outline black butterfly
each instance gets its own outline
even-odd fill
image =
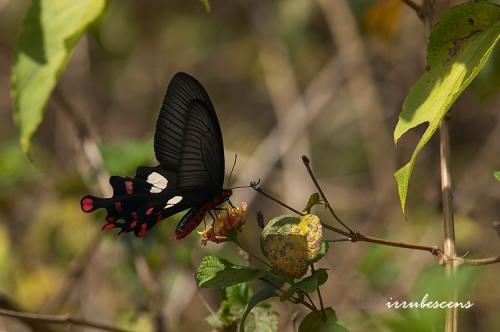
[[[223,142],[220,128],[216,114],[208,95],[202,86],[196,79],[185,73],[176,73],[170,82],[158,117],[154,139],[154,149],[159,165],[155,167],[138,166],[135,178],[111,176],[110,183],[113,188],[113,196],[109,198],[98,198],[86,195],[81,201],[81,207],[84,212],[91,212],[100,208],[105,208],[108,214],[103,229],[120,228],[120,234],[133,231],[137,237],[142,237],[158,222],[181,211],[189,209],[176,227],[176,239],[182,239],[201,223],[207,213],[218,205],[228,200],[232,193],[231,189],[223,189],[224,172],[225,168]]]

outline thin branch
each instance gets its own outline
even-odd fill
[[[384,120],[386,115],[384,104],[381,99],[381,94],[378,89],[373,67],[368,55],[369,53],[359,30],[357,22],[348,0],[316,0],[317,3],[322,11],[336,49],[336,55],[341,66],[336,74],[344,79],[344,84],[353,113],[356,115],[368,161],[369,171],[375,190],[375,200],[382,205],[392,198],[392,173],[387,171],[394,168],[396,161],[392,140],[389,134],[388,122]],[[380,151],[384,151],[384,158],[380,158]]]
[[[413,244],[401,242],[396,242],[380,238],[364,235],[359,232],[355,231],[351,232],[321,222],[322,227],[329,230],[334,232],[345,236],[352,242],[366,242],[379,244],[389,246],[417,250],[426,251],[437,257],[442,258],[442,251],[436,246],[429,246]],[[279,204],[296,213],[300,215],[304,215],[304,213],[300,212],[296,209],[291,207],[287,204],[276,198],[266,192],[260,187],[252,186],[256,191]]]
[[[498,237],[500,238],[500,221],[495,221],[493,224],[493,226],[496,231]]]
[[[208,302],[202,294],[201,292],[198,292],[198,296],[200,300],[205,307],[209,312],[212,316],[213,315],[216,313],[215,311]]]
[[[324,320],[321,314],[316,307],[310,304],[299,298],[292,297],[287,300],[290,300],[291,302],[301,304],[305,306],[318,315],[320,319]],[[273,287],[274,287],[275,291],[275,295],[279,297],[282,296],[276,291],[279,291],[283,293],[286,292],[271,281],[263,277],[262,277],[258,279],[268,284]]]
[[[456,258],[457,261],[461,264],[477,266],[484,265],[488,265],[498,263],[500,263],[500,256],[495,256],[497,257],[492,257],[476,259],[472,259]]]
[[[449,122],[449,117],[445,116],[441,121],[439,130],[440,136],[440,163],[441,185],[443,212],[444,247],[444,256],[452,258],[444,261],[445,267],[445,272],[447,276],[451,276],[455,273],[457,265],[456,258],[455,232],[454,225],[452,187],[450,165],[450,153]],[[447,308],[445,314],[445,332],[455,332],[458,328],[458,308]],[[455,294],[450,301],[454,301],[457,294]]]
[[[279,160],[282,154],[290,150],[300,138],[321,114],[327,104],[334,96],[338,94],[340,79],[336,73],[338,70],[338,64],[336,59],[332,58],[315,76],[306,88],[302,98],[296,100],[288,112],[282,116],[282,119],[259,145],[238,175],[238,179],[242,179],[246,181],[258,175],[264,181],[273,170],[274,166]],[[242,192],[242,200],[250,204],[254,197],[253,192]],[[332,127],[339,128],[352,120],[350,116],[343,120],[336,121]],[[299,109],[305,106],[308,110],[307,115],[302,112],[291,111],[291,109]]]
[[[89,321],[72,317],[68,315],[52,315],[32,313],[9,310],[4,309],[0,309],[0,315],[3,316],[17,318],[24,321],[37,321],[46,323],[57,324],[61,324],[73,326],[81,326],[90,327],[106,331],[117,332],[128,332],[131,330],[127,330],[100,323]]]
[[[415,11],[416,14],[422,21],[424,17],[422,7],[411,0],[402,0],[405,4]]]
[[[334,243],[337,242],[350,242],[351,240],[352,239],[347,237],[345,238],[336,239],[330,240],[324,240],[324,242]]]
[[[59,109],[65,114],[68,121],[76,131],[76,138],[78,142],[75,147],[78,151],[77,156],[83,155],[96,172],[98,176],[98,182],[101,193],[105,195],[111,195],[110,187],[108,184],[109,175],[106,169],[101,155],[97,145],[97,140],[95,135],[76,109],[59,88],[54,91],[54,100]],[[47,299],[41,310],[45,312],[55,312],[68,298],[71,292],[84,274],[85,269],[97,251],[101,242],[102,236],[97,232],[79,256],[73,258],[69,265],[68,270],[58,291]],[[83,179],[91,178],[82,165],[87,162],[81,162],[78,166],[81,175]]]
[[[298,210],[290,206],[278,199],[272,196],[263,190],[259,185],[255,185],[251,183],[250,185],[254,190],[268,198],[283,206],[284,207],[297,214],[303,216],[306,214]]]
[[[80,279],[83,275],[87,266],[97,251],[102,237],[100,232],[96,232],[92,239],[82,253],[73,258],[67,267],[67,271],[61,284],[57,292],[53,294],[47,299],[42,307],[41,311],[50,313],[51,312],[57,312],[60,307],[66,302],[72,290],[74,290]]]
[[[7,295],[0,293],[0,309],[8,310],[16,312],[21,312],[24,310],[20,306],[12,301]],[[53,330],[52,327],[48,326],[42,322],[29,320],[24,320],[23,323],[33,331],[40,332],[54,332],[54,328]]]
[[[342,222],[338,216],[337,216],[327,198],[317,180],[312,171],[309,158],[305,155],[302,155],[302,160],[311,178],[314,183],[327,207],[335,219],[347,230],[351,233],[355,233],[352,229]]]
[[[277,29],[274,18],[276,17],[277,7],[275,2],[252,2],[241,0],[241,4],[244,8],[255,31],[257,50],[257,60],[262,70],[262,75],[272,108],[274,110],[277,126],[283,121],[286,115],[295,117],[306,116],[310,113],[304,100],[293,64],[291,60],[290,51]],[[300,192],[293,189],[305,184],[305,174],[302,173],[293,153],[290,153],[286,143],[288,131],[282,131],[276,146],[282,161],[283,170],[282,174],[285,199],[292,202],[299,202],[301,198]],[[307,131],[300,135],[294,144],[294,148],[303,151],[310,151],[310,143]]]

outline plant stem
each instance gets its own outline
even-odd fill
[[[274,201],[279,204],[293,212],[304,217],[305,213],[301,212],[298,210],[290,206],[278,199],[270,195],[263,190],[262,189],[260,186],[251,184],[251,187],[259,193]]]
[[[452,185],[450,167],[449,116],[445,116],[440,124],[440,161],[441,183],[443,214],[444,244],[444,255],[448,258],[444,260],[446,276],[450,277],[455,273],[457,266],[456,255],[455,236],[453,208]],[[455,332],[459,329],[457,323],[458,317],[458,312],[457,308],[447,308],[445,315],[445,332]],[[449,301],[456,301],[456,290],[454,290],[453,298]]]
[[[293,303],[297,304],[298,303],[303,305],[310,309],[311,311],[316,313],[321,320],[325,320],[318,309],[314,306],[314,303],[310,304],[305,301],[298,298],[292,297],[288,299],[288,300]],[[263,277],[262,277],[258,279],[272,286],[277,291],[284,293],[284,292],[286,292],[276,285],[271,281]],[[280,294],[276,293],[277,296],[280,296]]]
[[[235,238],[231,240],[242,250],[246,252],[253,258],[257,260],[268,267],[272,269],[273,267],[268,263],[256,255],[254,254],[240,243],[236,238]]]
[[[457,258],[456,260],[461,264],[478,266],[483,265],[487,265],[491,264],[500,263],[500,256],[495,256],[497,257],[480,258],[476,259],[471,259]]]
[[[303,154],[302,159],[302,160],[312,180],[319,192],[323,200],[326,204],[327,207],[335,219],[347,230],[351,233],[354,233],[354,231],[340,220],[341,219],[337,216],[328,200],[317,180],[310,166],[310,162],[308,157],[304,155]]]
[[[420,250],[430,252],[431,254],[440,258],[443,256],[442,251],[436,246],[428,246],[408,243],[392,241],[370,236],[364,235],[357,231],[350,232],[321,222],[322,227],[326,229],[345,236],[352,242],[366,242],[375,243],[388,246],[410,249],[416,250]],[[304,214],[284,203],[280,200],[274,197],[259,187],[252,187],[257,191],[263,195],[283,206],[300,215],[304,215]]]
[[[320,304],[321,311],[323,315],[325,318],[326,320],[326,314],[324,308],[324,306],[320,289],[320,287],[318,284],[317,291],[317,292]],[[314,264],[311,264],[311,271],[313,272],[315,271]]]
[[[12,310],[0,309],[0,316],[5,316],[10,317],[17,318],[24,321],[37,321],[46,323],[57,324],[64,324],[70,326],[84,326],[107,331],[118,332],[127,332],[128,330],[123,329],[99,323],[71,317],[67,315],[50,315],[33,313],[14,311]]]

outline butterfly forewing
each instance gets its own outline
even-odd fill
[[[203,187],[210,191],[209,194],[220,191],[222,187],[224,175],[224,159],[223,142],[220,128],[214,108],[205,90],[197,80],[185,73],[177,73],[170,82],[160,112],[157,123],[154,144],[156,157],[162,166],[176,171],[179,179],[178,186],[186,190]],[[209,148],[203,148],[208,142]]]

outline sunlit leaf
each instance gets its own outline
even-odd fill
[[[235,304],[245,306],[250,299],[252,298],[253,294],[252,290],[248,287],[248,283],[243,283],[235,285],[226,288],[225,290],[227,301],[233,304]]]
[[[15,55],[15,62],[12,75],[12,94],[14,101],[14,115],[19,129],[21,145],[24,152],[29,154],[32,138],[37,128],[43,120],[44,110],[50,95],[63,71],[72,50],[89,25],[99,16],[105,5],[105,0],[53,0],[49,1],[33,0],[24,20],[18,40]]]
[[[322,204],[321,198],[319,194],[318,193],[314,193],[310,196],[305,208],[304,208],[302,212],[306,213],[310,213],[313,206],[314,207],[315,205]]]
[[[396,143],[408,130],[426,122],[429,124],[414,151],[410,161],[395,173],[402,209],[404,213],[409,182],[415,163],[418,154],[439,127],[440,122],[453,104],[482,68],[491,54],[500,36],[500,7],[490,2],[482,1],[465,3],[452,8],[440,18],[431,33],[429,42],[427,59],[428,69],[413,86],[405,100],[394,133],[394,139]]]

